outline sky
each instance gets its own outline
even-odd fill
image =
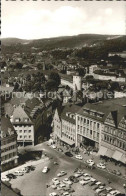
[[[2,0],[2,11],[1,16],[2,20],[1,27],[2,31],[1,36],[2,38],[9,37],[13,37],[25,39],[34,39],[54,37],[63,36],[68,36],[88,33],[89,34],[103,34],[124,35],[126,32],[126,2],[122,1],[90,1],[46,1],[36,0],[38,1],[22,1],[18,0],[14,1],[10,1]]]

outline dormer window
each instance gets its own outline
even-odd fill
[[[28,118],[24,118],[24,122],[28,122],[30,120]]]
[[[15,118],[15,122],[20,122],[20,118]]]
[[[87,114],[89,114],[89,109],[84,109],[83,112]]]
[[[66,115],[68,118],[70,116],[70,112],[67,112]]]

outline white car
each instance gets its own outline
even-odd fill
[[[68,193],[70,192],[65,192],[61,195],[66,196],[72,196]]]
[[[60,182],[57,178],[53,178],[52,181],[55,185],[61,184],[60,183]]]
[[[66,187],[66,184],[62,183],[61,182],[59,186],[62,188]]]
[[[50,196],[57,196],[59,195],[55,192],[53,192],[48,195]]]
[[[81,160],[84,158],[80,155],[76,155],[75,158]]]
[[[100,188],[96,189],[96,193],[99,193],[105,190],[105,187],[104,186],[100,186],[98,187]]]
[[[42,171],[42,173],[46,173],[50,170],[49,169],[48,167],[44,167]]]
[[[86,177],[91,176],[90,174],[86,173],[85,173],[82,175]]]
[[[94,178],[89,179],[92,181],[90,182],[96,182],[96,179]]]
[[[77,178],[83,175],[83,172],[79,172],[79,171],[75,173],[74,172],[74,176]]]
[[[63,176],[67,174],[65,171],[59,171],[61,172],[56,175],[59,177]]]
[[[112,190],[114,191],[110,191],[110,194],[113,196],[114,196],[120,193],[118,190]]]
[[[106,191],[108,192],[112,191],[112,188],[110,187],[106,187]]]
[[[5,176],[1,176],[1,181],[5,182],[6,180],[6,182],[9,181],[9,178]]]
[[[66,178],[62,181],[66,184],[72,185],[73,183],[67,178]]]
[[[56,149],[56,146],[55,145],[51,145],[52,148],[55,149]]]
[[[79,181],[81,185],[85,185],[89,183],[91,180],[90,179],[92,178],[88,177],[85,177],[85,178]]]
[[[98,185],[101,185],[102,183],[99,181],[94,184]]]
[[[99,163],[98,162],[97,167],[102,169],[106,169],[106,167],[104,163]]]
[[[52,183],[51,188],[56,189],[57,187],[57,185],[53,184]]]
[[[94,161],[91,159],[90,159],[86,161],[89,165],[94,165]]]

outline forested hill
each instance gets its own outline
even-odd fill
[[[14,38],[7,38],[1,39],[2,45],[2,52],[10,52],[8,51],[15,52],[23,52],[31,50],[37,50],[39,51],[44,50],[48,50],[58,48],[75,48],[92,47],[96,46],[97,47],[103,46],[108,47],[110,47],[110,49],[116,48],[117,52],[119,50],[126,50],[126,36],[107,35],[93,34],[82,34],[80,35],[72,36],[68,36],[52,38],[41,39],[33,40],[25,40]]]

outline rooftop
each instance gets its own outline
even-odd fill
[[[93,104],[89,103],[85,104],[85,106],[78,111],[77,114],[79,114],[83,116],[88,116],[86,117],[92,118],[99,121],[104,122],[107,117],[111,112],[113,116],[113,112],[117,111],[117,126],[121,120],[125,115],[126,117],[126,98],[115,98],[117,99],[113,99],[107,100]],[[101,114],[102,117],[98,117],[97,115],[93,115],[89,112],[87,111],[91,111],[92,112]]]

